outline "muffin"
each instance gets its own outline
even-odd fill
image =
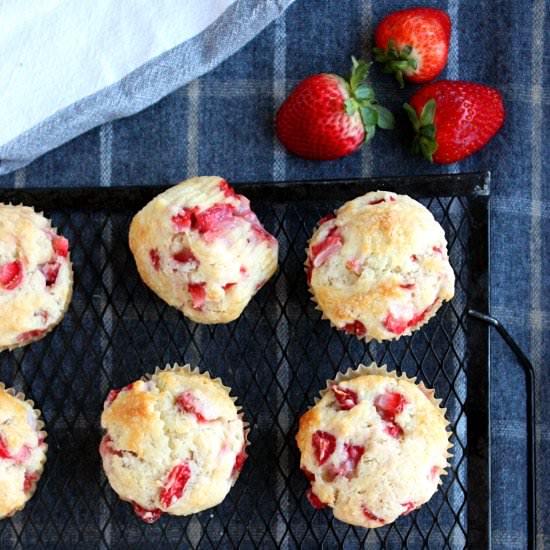
[[[158,371],[147,380],[139,380],[121,389],[109,392],[100,422],[105,431],[100,447],[104,470],[111,486],[121,499],[132,503],[135,513],[147,523],[155,522],[163,513],[180,516],[196,513],[221,503],[235,482],[246,458],[247,427],[227,388],[217,379],[211,379],[208,375],[176,365]]]
[[[20,347],[43,337],[60,322],[69,306],[72,294],[72,268],[69,256],[69,244],[66,238],[57,234],[49,220],[29,207],[0,204],[0,351]]]
[[[444,231],[426,208],[408,196],[379,191],[368,193],[344,204],[337,212],[322,219],[312,237],[307,252],[306,269],[309,287],[317,306],[334,327],[368,340],[392,340],[411,333],[433,317],[444,301],[453,298],[455,277],[449,262]]]
[[[446,431],[445,410],[440,408],[433,392],[405,377],[399,377],[373,364],[369,368],[361,366],[355,371],[349,371],[328,384],[319,401],[301,417],[296,440],[301,453],[301,468],[312,485],[306,494],[315,508],[331,507],[336,518],[347,523],[368,528],[375,528],[392,522],[427,502],[436,491],[447,464],[450,433]]]
[[[129,235],[129,243],[141,278],[164,301],[180,310],[187,318],[199,323],[227,323],[237,318],[253,296],[275,272],[277,267],[278,241],[266,231],[250,208],[248,199],[235,193],[224,179],[212,176],[191,178],[169,189],[152,200],[132,219]]]
[[[47,446],[45,442],[46,434],[42,429],[44,425],[40,419],[40,412],[34,409],[33,401],[25,401],[23,394],[16,394],[13,389],[7,389],[0,382],[0,519],[11,516],[23,508],[28,500],[33,496],[38,481],[42,473],[46,457]]]

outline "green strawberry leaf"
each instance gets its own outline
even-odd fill
[[[436,104],[435,99],[432,98],[426,102],[422,110],[420,118],[420,126],[426,126],[434,123],[434,120],[436,108]]]
[[[420,117],[418,117],[416,110],[410,105],[406,103],[403,106],[415,131],[415,136],[412,143],[412,149],[413,153],[422,155],[433,163],[433,156],[438,146],[436,138],[436,127],[434,121],[436,109],[436,103],[434,99],[431,99],[423,105]]]
[[[377,104],[372,106],[376,111],[378,115],[378,119],[377,124],[380,128],[385,129],[394,129],[394,117],[392,113],[386,108],[381,105]]]
[[[361,116],[365,127],[370,126],[375,126],[378,122],[378,114],[376,110],[372,107],[361,107]]]
[[[354,114],[356,112],[357,108],[357,103],[354,99],[350,98],[347,98],[344,103],[346,113],[350,116]]]
[[[367,75],[372,64],[371,62],[367,62],[363,60],[358,60],[352,56],[352,72],[349,81],[350,87],[353,94],[358,86],[363,82]]]
[[[417,115],[416,111],[410,104],[406,103],[403,106],[403,108],[406,112],[411,123],[416,133],[417,132],[418,132],[420,128],[420,122]]]
[[[357,59],[352,56],[352,72],[349,80],[348,87],[350,97],[345,100],[345,110],[348,115],[352,115],[359,109],[365,132],[365,142],[370,140],[374,137],[377,127],[384,129],[393,129],[394,125],[393,113],[378,103],[373,88],[367,84],[363,82],[367,76],[372,63]]]
[[[389,40],[385,49],[377,48],[373,49],[375,62],[384,63],[383,72],[387,74],[394,74],[402,89],[404,86],[403,74],[414,73],[417,67],[417,63],[412,54],[413,49],[411,45],[406,45],[399,49],[396,46],[394,40]]]
[[[371,100],[375,99],[374,90],[370,87],[365,84],[361,84],[356,88],[354,93],[355,97],[359,100]]]
[[[365,127],[365,142],[367,142],[371,140],[374,136],[376,131],[376,126],[374,125],[368,125],[366,126]]]

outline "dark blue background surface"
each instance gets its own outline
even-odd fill
[[[548,462],[550,458],[548,422],[544,413],[550,402],[550,375],[545,359],[549,354],[550,301],[548,277],[550,196],[545,180],[550,168],[550,129],[543,121],[550,120],[550,2],[539,0],[531,2],[495,0],[481,3],[476,1],[422,2],[447,9],[454,23],[449,63],[443,77],[473,80],[497,87],[504,97],[508,117],[503,129],[483,151],[454,166],[432,166],[408,154],[404,132],[380,132],[372,144],[344,160],[321,163],[309,162],[287,155],[277,142],[271,128],[274,112],[295,83],[311,73],[326,71],[347,73],[351,54],[369,54],[373,29],[379,19],[391,10],[418,4],[407,0],[297,0],[284,15],[238,53],[211,72],[138,115],[110,123],[63,146],[16,173],[0,178],[0,187],[32,186],[125,185],[173,183],[192,175],[219,174],[232,181],[332,178],[491,170],[493,175],[491,229],[492,312],[505,324],[534,361],[538,379],[539,518],[538,533],[539,543],[550,545]],[[493,539],[495,548],[525,548],[525,394],[522,374],[512,355],[495,336],[492,342]],[[409,85],[403,92],[376,67],[370,74],[381,102],[396,112],[415,89]],[[398,130],[406,126],[404,116],[398,114]]]

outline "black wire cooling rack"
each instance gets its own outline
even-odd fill
[[[235,189],[251,198],[255,211],[280,242],[280,269],[235,322],[218,326],[195,325],[158,299],[140,282],[127,243],[128,224],[133,214],[162,189],[150,188],[0,190],[0,202],[22,202],[44,211],[70,241],[75,272],[75,295],[64,321],[50,336],[25,348],[0,354],[0,379],[24,392],[42,410],[49,436],[48,460],[36,494],[23,511],[0,523],[1,548],[133,548],[332,548],[487,548],[490,538],[489,416],[488,327],[468,322],[467,309],[488,312],[488,174],[438,176],[344,181],[238,184]],[[298,452],[294,442],[299,416],[312,404],[314,396],[337,371],[372,360],[423,379],[444,401],[454,431],[452,467],[438,493],[423,508],[375,531],[352,527],[334,519],[329,509],[315,511],[305,499],[306,481],[300,472]],[[248,460],[233,490],[219,506],[188,518],[165,516],[152,526],[144,523],[113,493],[103,475],[98,452],[102,404],[110,388],[123,386],[162,364],[184,361],[208,370],[233,388],[252,427]],[[427,205],[446,231],[451,262],[457,275],[456,295],[426,327],[391,344],[365,343],[331,328],[309,301],[303,266],[305,245],[318,219],[346,200],[374,189],[387,189],[412,195]]]

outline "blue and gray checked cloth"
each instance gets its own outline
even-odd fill
[[[491,311],[506,326],[533,361],[537,375],[538,511],[537,541],[540,548],[550,548],[550,425],[544,416],[550,404],[550,369],[545,362],[550,355],[550,276],[546,271],[550,258],[550,186],[545,185],[550,169],[550,126],[542,122],[550,119],[550,6],[549,0],[425,1],[420,3],[448,10],[453,26],[449,62],[443,77],[476,81],[496,87],[503,93],[508,118],[502,130],[484,150],[458,164],[443,167],[429,165],[409,153],[399,133],[382,132],[359,153],[336,162],[311,163],[287,154],[272,134],[273,115],[292,87],[306,75],[324,71],[347,73],[351,54],[369,56],[375,24],[390,11],[419,4],[410,0],[236,0],[202,33],[152,60],[121,81],[58,112],[7,144],[0,144],[0,187],[104,186],[173,183],[193,175],[219,174],[232,181],[296,180],[492,170],[491,229]],[[494,548],[526,548],[526,429],[524,377],[514,357],[495,334],[492,339],[492,520]],[[377,68],[370,73],[381,102],[397,113],[414,88],[402,91]]]

